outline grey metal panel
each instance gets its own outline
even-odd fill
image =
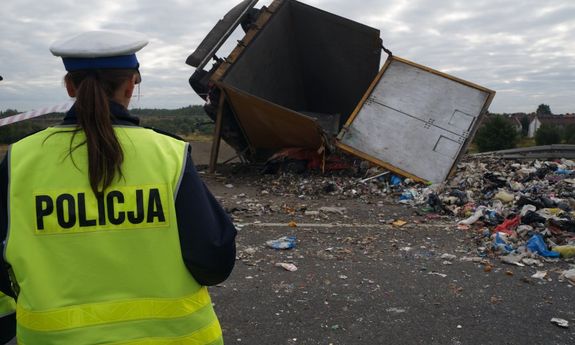
[[[246,13],[255,6],[258,0],[244,0],[229,11],[212,29],[192,54],[187,58],[186,63],[199,69],[203,68],[210,60],[240,23]]]
[[[261,30],[253,41],[251,41],[240,57],[232,66],[222,81],[226,84],[271,102],[294,110],[307,109],[307,103],[305,95],[305,86],[300,72],[301,68],[295,47],[297,43],[291,23],[291,13],[289,3],[283,4]]]
[[[381,54],[381,43],[379,30],[293,0],[285,0],[274,13],[272,17],[248,45],[222,78],[222,82],[283,107],[299,112],[309,112],[333,114],[340,114],[341,126],[348,118],[378,72]]]
[[[337,113],[341,115],[340,127],[345,123],[379,71],[381,56],[381,42],[379,30],[333,14],[297,1],[291,1],[293,28],[297,38],[297,44],[294,48],[300,63],[301,68],[300,72],[303,78],[307,103],[306,111],[324,113]]]
[[[471,133],[478,124],[477,120],[485,106],[490,94],[486,91],[419,67],[396,60],[392,60],[385,70],[381,78],[347,129],[339,138],[342,143],[401,170],[428,181],[440,182],[446,179]]]

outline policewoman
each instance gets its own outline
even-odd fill
[[[223,344],[222,332],[206,287],[225,281],[234,266],[236,230],[227,215],[199,178],[191,158],[189,145],[180,139],[139,126],[139,121],[126,110],[140,78],[139,65],[135,53],[149,42],[138,33],[96,30],[54,43],[50,49],[54,55],[62,57],[67,73],[64,79],[67,92],[76,101],[61,124],[29,136],[12,145],[0,168],[0,241],[5,241],[4,256],[0,265],[0,290],[16,298],[17,341],[25,345],[50,344],[66,345],[95,344]]]

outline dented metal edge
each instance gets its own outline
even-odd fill
[[[251,0],[249,1],[245,1],[237,5],[226,14],[223,19],[219,20],[193,53],[187,58],[186,63],[198,69],[202,69],[214,56],[217,51],[225,42],[233,32],[240,24],[244,17],[256,4],[260,0]],[[230,15],[237,8],[242,6],[242,4],[247,2],[244,8],[235,19],[227,28],[221,36],[211,48],[204,55],[200,62],[196,64],[194,61],[194,55],[199,53],[199,49],[202,49],[204,44],[208,41],[213,31],[222,23],[226,16]]]

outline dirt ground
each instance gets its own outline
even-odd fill
[[[284,176],[258,174],[258,167],[220,166],[215,176],[206,172],[210,143],[193,143],[193,156],[201,175],[212,192],[232,216],[238,228],[236,266],[228,281],[209,289],[223,329],[226,344],[449,344],[457,345],[504,344],[575,344],[575,287],[559,279],[559,272],[569,268],[569,262],[546,262],[543,267],[520,267],[503,264],[495,257],[477,257],[477,232],[456,230],[456,219],[445,216],[429,216],[410,206],[398,204],[395,198],[366,195],[354,197],[325,191],[316,185],[333,177],[304,175]],[[296,247],[287,251],[268,248],[266,242],[284,236],[295,236]],[[286,187],[286,178],[298,186],[317,187],[318,193],[301,194],[299,190]],[[562,328],[550,322],[553,317],[569,320],[569,328]],[[219,161],[233,157],[233,151],[224,145]],[[533,273],[548,270],[548,279],[532,278]],[[297,271],[287,271],[277,263],[294,264]],[[392,225],[397,220],[405,221],[405,225]]]

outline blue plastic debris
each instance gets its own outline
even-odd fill
[[[395,175],[392,175],[390,179],[390,184],[393,186],[397,186],[401,184],[402,183],[402,179],[399,177]]]
[[[494,250],[503,252],[508,253],[514,252],[514,248],[502,239],[499,232],[498,231],[495,235],[495,240],[494,238],[493,246]]]
[[[403,202],[407,201],[412,200],[414,199],[414,195],[409,191],[405,191],[405,192],[401,194],[399,199],[401,203],[401,201],[405,201]]]
[[[556,174],[563,175],[568,175],[573,174],[574,170],[571,170],[558,168],[555,172]]]
[[[536,253],[544,257],[553,258],[559,258],[560,254],[557,252],[549,251],[541,235],[539,234],[535,234],[527,241],[527,248],[531,251]]]
[[[285,250],[294,248],[296,244],[296,237],[294,236],[285,236],[275,240],[271,240],[266,242],[266,245],[271,248],[276,249]]]

